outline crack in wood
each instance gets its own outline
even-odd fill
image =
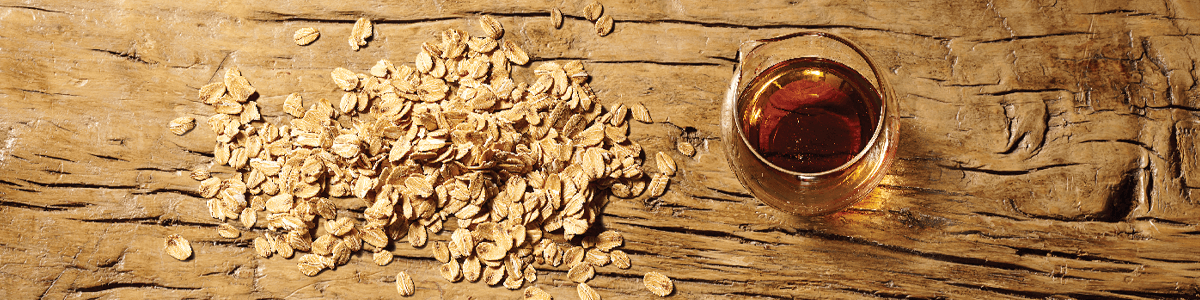
[[[49,92],[37,90],[25,89],[17,89],[18,91],[30,93],[40,94],[50,96],[60,96],[77,97],[81,97],[81,95],[53,92]]]
[[[1085,35],[1090,35],[1095,34],[1090,32],[1083,32],[1074,31],[1070,32],[1053,33],[1038,35],[1023,35],[1013,36],[1006,38],[988,40],[976,41],[980,44],[987,44],[1001,42],[1010,42],[1024,40],[1047,38],[1056,37],[1070,36]]]
[[[256,17],[246,18],[247,20],[261,22],[307,22],[316,23],[345,24],[350,25],[354,24],[359,16],[358,14],[342,13],[348,18],[344,19],[314,18],[308,17],[299,17],[295,15],[269,11],[257,11],[257,13],[269,15],[265,17]],[[373,24],[406,24],[427,23],[451,20],[459,19],[459,17],[423,18],[413,19],[393,19],[384,17],[366,16],[362,16],[369,18]]]
[[[67,218],[65,219],[76,221],[92,223],[121,224],[130,224],[155,225],[168,227],[173,226],[190,226],[210,228],[214,228],[218,226],[217,224],[184,221],[173,219],[166,219],[159,216],[150,216],[148,217],[112,218],[96,218],[92,219],[84,218]]]
[[[1114,294],[1129,296],[1147,298],[1167,299],[1171,298],[1184,299],[1200,299],[1200,287],[1198,287],[1194,284],[1189,284],[1176,293],[1164,292],[1150,292],[1140,291],[1118,290],[1101,290],[1102,292],[1106,292]]]
[[[62,11],[54,10],[43,8],[32,6],[10,5],[0,5],[0,7],[3,7],[17,9],[22,9],[38,11],[45,12],[53,13],[66,14],[70,15],[69,13]]]
[[[1013,89],[995,92],[978,93],[977,95],[984,96],[1003,96],[1012,94],[1031,93],[1037,93],[1060,92],[1073,92],[1067,89],[1057,88],[1048,88],[1046,89]]]
[[[732,233],[715,230],[710,230],[696,229],[672,226],[662,226],[648,225],[626,222],[620,222],[626,225],[656,231],[688,235],[695,235],[732,240],[742,244],[756,243],[760,245],[778,246],[789,245],[779,243],[742,237]]]
[[[117,184],[109,185],[105,184],[83,183],[46,183],[24,179],[20,180],[45,188],[72,188],[95,189],[135,189],[138,187],[134,185],[121,185]]]
[[[964,231],[955,231],[945,232],[946,235],[976,235],[990,239],[996,240],[1011,239],[1031,239],[1027,237],[1013,236],[999,235],[986,233],[981,230],[968,230]]]
[[[150,167],[139,167],[134,169],[134,170],[141,171],[156,171],[170,173],[182,171],[187,172],[191,171],[190,170],[185,168],[170,168]]]
[[[24,203],[19,202],[9,201],[0,200],[0,206],[14,207],[19,208],[35,210],[46,211],[62,211],[68,208],[64,208],[49,206],[43,206]]]
[[[709,200],[724,203],[736,203],[740,204],[745,202],[738,200],[721,198],[719,197],[701,195],[691,194],[690,193],[689,197],[700,199]]]
[[[834,29],[846,29],[864,31],[872,31],[904,35],[908,35],[931,39],[939,41],[950,41],[951,38],[919,33],[897,31],[884,28],[879,28],[849,25],[811,25],[789,24],[749,25],[738,24],[725,22],[706,22],[675,19],[664,19],[630,20],[622,19],[617,21],[621,23],[654,24],[659,23],[663,23],[687,25],[692,25],[710,28],[749,29],[755,30],[764,29],[791,29],[795,30]]]
[[[202,288],[196,287],[183,287],[171,286],[150,282],[112,282],[94,286],[78,287],[69,288],[67,291],[71,293],[92,293],[103,292],[115,289],[126,288],[137,288],[141,289],[148,288],[158,289],[179,290],[184,291],[199,290]]]
[[[1085,261],[1101,262],[1127,265],[1142,266],[1142,264],[1130,261],[1110,258],[1097,255],[1087,254],[1075,254],[1058,251],[1012,246],[1004,246],[1016,250],[1015,255],[1022,256],[1033,256],[1054,257],[1066,259]],[[1132,272],[1134,269],[1127,269],[1120,272]]]
[[[1041,275],[1048,275],[1051,273],[1013,263],[1009,263],[993,261],[987,258],[979,258],[923,251],[896,245],[891,245],[869,240],[861,237],[856,237],[823,232],[818,230],[808,229],[800,229],[795,231],[795,235],[824,240],[845,242],[872,247],[893,252],[914,255],[928,259],[950,263],[975,266],[1003,270],[1028,272]],[[752,230],[755,232],[768,233],[772,232],[783,233],[781,229],[775,228]],[[1092,279],[1081,278],[1080,279],[1090,280]]]
[[[1037,171],[1041,171],[1055,168],[1075,166],[1085,164],[1077,163],[1061,163],[1059,164],[1053,164],[1022,170],[995,170],[976,167],[949,166],[943,165],[937,165],[940,167],[951,170],[961,171],[982,173],[994,175],[1009,176],[1026,175]]]
[[[191,197],[196,198],[203,198],[201,194],[197,191],[192,190],[188,190],[169,188],[160,188],[147,191],[141,191],[133,192],[134,195],[152,195],[168,193],[173,194],[177,194]]]
[[[973,197],[973,195],[966,193],[949,191],[945,190],[930,188],[919,187],[898,185],[884,184],[880,184],[876,186],[887,189],[902,190],[907,190],[916,191],[924,193],[941,195],[956,196],[960,196]]]
[[[76,161],[68,159],[49,155],[44,154],[34,153],[35,156],[37,156],[51,159],[65,161],[73,163]]]
[[[94,154],[89,153],[89,155],[91,155],[95,157],[104,159],[124,162],[128,162],[130,161],[122,158],[111,156],[106,155]]]
[[[539,57],[530,59],[531,63],[560,61],[567,60],[572,60],[590,64],[648,64],[664,66],[698,66],[702,67],[713,66],[729,66],[729,63],[694,62],[676,61],[639,60],[596,60],[585,57]]]
[[[124,59],[129,61],[138,63],[146,65],[157,65],[157,63],[147,61],[143,59],[135,52],[131,53],[127,53],[110,50],[102,49],[87,49],[92,51],[104,53]]]
[[[894,299],[932,299],[934,298],[920,297],[906,294],[898,293],[890,293],[878,291],[859,289],[848,287],[840,287],[835,289],[862,295],[867,295],[879,298]]]

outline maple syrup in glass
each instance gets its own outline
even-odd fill
[[[825,32],[803,32],[774,38],[743,43],[738,52],[738,64],[722,107],[721,129],[731,168],[742,184],[759,200],[780,210],[800,215],[822,215],[843,209],[861,200],[875,188],[886,173],[895,153],[898,127],[895,97],[887,80],[863,50],[846,39]]]
[[[835,169],[847,163],[863,150],[874,134],[879,117],[882,100],[874,87],[859,73],[840,63],[826,59],[809,57],[794,59],[776,64],[756,77],[742,94],[741,104],[738,109],[741,126],[751,147],[766,160],[778,167],[799,173],[816,173]]]

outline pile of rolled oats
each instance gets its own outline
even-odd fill
[[[589,235],[609,197],[662,196],[676,168],[675,160],[661,152],[655,155],[656,173],[643,172],[643,147],[628,138],[631,119],[651,123],[650,113],[642,104],[602,106],[589,86],[589,76],[580,61],[546,62],[534,68],[535,83],[515,82],[511,77],[511,65],[527,65],[530,56],[512,41],[501,41],[504,31],[501,23],[485,15],[480,23],[486,36],[474,37],[454,28],[440,33],[440,40],[424,43],[410,66],[381,60],[365,74],[338,67],[330,73],[332,81],[345,92],[336,105],[326,99],[305,102],[298,93],[287,96],[282,111],[293,117],[285,126],[264,121],[252,96],[257,91],[235,67],[227,70],[223,81],[201,87],[199,99],[217,111],[206,122],[217,135],[213,163],[232,166],[239,173],[229,178],[212,177],[204,168],[192,173],[214,219],[240,221],[243,230],[265,228],[252,244],[260,257],[299,255],[298,270],[309,277],[347,263],[354,252],[371,250],[373,262],[386,266],[394,257],[387,247],[404,239],[414,248],[426,247],[428,235],[450,231],[449,242],[434,242],[427,248],[442,265],[439,270],[446,281],[480,281],[514,290],[537,280],[537,266],[570,266],[567,277],[578,284],[579,296],[599,300],[599,295],[585,283],[595,276],[595,268],[610,265],[626,270],[631,265],[628,255],[617,249],[625,242],[621,234],[611,230]],[[369,21],[360,18],[350,39],[352,47],[363,46],[372,29]],[[396,275],[397,290],[406,297],[416,292],[411,277],[402,272]],[[335,205],[331,198],[360,200],[365,208],[361,213]],[[237,238],[242,234],[234,225],[223,224],[217,228],[220,237]],[[297,44],[312,43],[316,29],[296,32]],[[167,249],[173,256],[186,258],[177,240],[169,240]],[[542,289],[531,285],[525,291],[526,297],[550,298]],[[176,133],[186,132],[188,120],[177,120],[169,127]]]

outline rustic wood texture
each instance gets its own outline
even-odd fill
[[[601,220],[604,227],[624,232],[632,269],[600,268],[591,285],[606,299],[652,298],[640,280],[650,270],[676,279],[674,298],[1195,298],[1200,296],[1200,68],[1200,5],[1195,1],[721,1],[601,1],[617,25],[610,35],[598,38],[581,11],[588,2],[514,1],[112,1],[0,0],[0,226],[0,298],[398,298],[393,276],[403,269],[415,278],[418,298],[519,298],[521,293],[474,283],[448,283],[439,276],[429,250],[396,245],[397,260],[383,267],[372,264],[369,253],[358,253],[348,265],[307,278],[297,271],[294,260],[255,258],[251,241],[263,228],[234,239],[220,238],[187,170],[211,163],[214,135],[203,122],[214,112],[196,99],[197,89],[236,65],[258,89],[263,116],[276,123],[287,119],[280,106],[288,93],[299,92],[307,99],[340,98],[328,72],[339,65],[363,73],[381,57],[410,64],[420,44],[445,28],[460,28],[479,36],[478,14],[491,14],[506,27],[506,38],[518,42],[538,61],[584,59],[602,102],[645,103],[657,122],[633,126],[633,137],[651,153],[672,150],[678,138],[697,146],[692,159],[671,151],[680,168],[665,196],[653,200],[611,202]],[[803,218],[783,214],[750,197],[726,166],[717,117],[741,41],[812,29],[829,31],[853,39],[881,63],[899,96],[901,123],[898,161],[871,198],[850,210],[825,217]],[[558,299],[577,298],[564,267],[539,272],[537,284]],[[358,16],[376,20],[376,36],[365,49],[351,52],[345,39]],[[191,240],[195,253],[189,261],[176,261],[162,250],[165,236],[176,233]],[[198,128],[185,136],[171,135],[166,124],[180,115],[197,117]],[[311,46],[296,46],[291,34],[300,27],[317,27],[323,35]],[[566,17],[562,30],[551,27],[549,10],[560,7]],[[531,69],[519,67],[514,73],[528,80]],[[213,168],[218,177],[231,175],[229,168]],[[448,231],[430,238],[446,241]]]

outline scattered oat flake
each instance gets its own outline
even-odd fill
[[[585,260],[587,263],[596,267],[602,267],[608,265],[611,261],[610,255],[602,250],[593,248],[586,251],[586,255]]]
[[[165,251],[173,257],[179,260],[187,260],[192,254],[192,249],[188,240],[177,234],[172,234],[167,237],[165,243]]]
[[[690,157],[695,155],[695,149],[692,144],[683,139],[679,139],[677,142],[677,150],[686,156]]]
[[[645,123],[652,123],[653,121],[650,114],[648,109],[641,103],[638,103],[630,107],[631,113],[634,119],[640,122]]]
[[[412,278],[407,274],[401,270],[396,276],[396,287],[399,294],[406,297],[411,296],[415,294],[415,285]]]
[[[288,114],[294,117],[298,118],[302,117],[304,113],[304,109],[302,103],[302,97],[297,93],[293,93],[288,95],[284,102],[283,107],[283,111]]]
[[[597,35],[602,37],[606,36],[612,32],[614,28],[614,20],[608,15],[604,15],[597,20],[594,27]]]
[[[240,231],[236,228],[231,225],[224,223],[217,226],[217,231],[220,236],[224,238],[236,238],[240,236]]]
[[[612,265],[620,269],[629,269],[631,266],[631,261],[627,254],[623,251],[619,250],[613,250],[610,254],[612,261]]]
[[[256,210],[250,209],[243,209],[239,218],[244,226],[244,227],[248,229],[253,227],[257,222],[257,217]]]
[[[512,41],[505,41],[503,48],[507,57],[513,64],[520,65],[524,65],[528,63],[530,59],[527,53]]]
[[[643,281],[646,288],[656,295],[663,297],[667,296],[673,292],[673,281],[668,277],[660,273],[652,271],[645,274]]]
[[[355,73],[347,69],[338,67],[331,74],[333,81],[341,88],[346,91],[351,91],[355,89],[359,86],[359,79]]]
[[[552,296],[544,290],[539,287],[531,286],[524,289],[523,294],[523,300],[553,300]]]
[[[199,91],[199,100],[204,103],[212,105],[217,103],[220,99],[226,92],[226,87],[223,82],[215,82],[206,85],[202,87]]]
[[[658,169],[663,175],[670,176],[674,176],[676,172],[677,168],[676,164],[672,157],[663,152],[658,152],[656,155],[656,161]]]
[[[258,237],[253,240],[254,247],[257,255],[262,258],[269,258],[273,253],[273,248],[265,238],[261,237]]]
[[[295,31],[293,36],[295,44],[302,46],[308,45],[312,43],[319,37],[320,33],[317,29],[310,27],[304,27],[306,28],[301,28]]]
[[[439,268],[439,272],[443,278],[450,282],[459,282],[462,278],[461,266],[459,265],[457,261],[451,261],[441,265]]]
[[[372,36],[373,32],[373,26],[370,20],[363,18],[359,18],[354,25],[348,40],[348,42],[352,49],[356,51],[367,45],[366,40]]]
[[[585,262],[576,263],[575,265],[570,268],[567,274],[567,278],[572,281],[580,283],[586,282],[594,277],[595,273],[594,267],[589,263],[585,261]]]
[[[577,287],[577,294],[581,300],[600,300],[601,298],[598,292],[585,283],[579,283]]]
[[[554,28],[559,29],[562,27],[563,23],[563,16],[561,11],[557,8],[553,8],[551,11],[551,21]]]
[[[181,135],[185,134],[191,130],[195,127],[195,117],[188,117],[180,117],[175,119],[170,122],[169,127],[171,132],[177,135]]]
[[[584,8],[584,13],[586,18],[590,21],[597,21],[602,15],[604,10],[603,5],[598,2],[593,1]]]
[[[602,251],[611,251],[617,247],[620,247],[623,243],[624,239],[622,235],[618,232],[613,230],[608,230],[601,233],[597,236],[598,244],[597,242],[596,247]]]
[[[480,25],[484,32],[486,36],[492,39],[499,40],[503,36],[504,32],[503,27],[501,23],[490,16],[486,15],[480,16]]]
[[[388,264],[393,260],[394,256],[392,252],[385,250],[374,252],[372,256],[373,260],[376,264],[380,266],[384,266]]]
[[[212,176],[211,175],[207,169],[198,167],[191,172],[190,175],[191,178],[198,181],[203,181],[210,178]]]
[[[650,197],[658,197],[662,196],[665,192],[669,183],[669,177],[665,175],[660,174],[652,175],[652,179],[647,188],[650,194]]]
[[[320,271],[324,269],[324,266],[322,265],[310,263],[302,263],[304,262],[298,264],[298,268],[301,273],[307,276],[311,277],[317,275]]]

